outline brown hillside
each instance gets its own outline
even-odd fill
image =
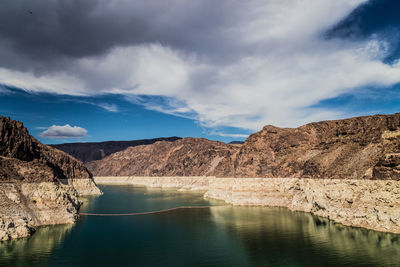
[[[239,147],[236,145],[231,145],[215,141],[211,141],[201,138],[185,138],[172,142],[162,141],[149,145],[143,145],[129,148],[123,151],[112,154],[102,160],[90,162],[86,164],[91,171],[96,175],[112,175],[161,176],[188,176],[211,175],[224,158],[229,158]]]
[[[285,177],[359,179],[400,179],[400,112],[392,115],[378,115],[312,123],[296,128],[280,128],[272,126],[265,126],[261,131],[251,135],[241,147],[203,139],[187,138],[173,142],[159,142],[149,145],[135,147],[113,154],[99,161],[94,161],[86,164],[95,175],[170,176],[183,176],[214,175],[218,177]]]

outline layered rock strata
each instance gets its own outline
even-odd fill
[[[21,122],[11,120],[0,116],[0,241],[29,236],[34,231],[34,227],[41,225],[71,223],[75,221],[81,203],[76,197],[88,194],[94,195],[101,194],[93,180],[92,175],[82,163],[62,151],[44,145],[31,136]]]
[[[329,179],[270,178],[233,178],[193,177],[187,178],[181,177],[95,177],[96,182],[100,184],[128,184],[153,187],[174,188],[181,190],[203,190],[207,198],[219,199],[234,205],[253,206],[274,206],[285,207],[295,211],[309,212],[319,216],[328,218],[336,222],[349,226],[361,227],[384,232],[400,233],[400,181],[380,180]]]

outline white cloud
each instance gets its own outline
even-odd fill
[[[86,136],[88,131],[85,129],[81,127],[75,126],[70,126],[69,124],[65,124],[67,125],[61,126],[53,125],[49,127],[39,135],[42,137],[51,138],[57,139],[55,138],[81,138]]]
[[[112,113],[119,112],[119,110],[118,106],[114,104],[104,103],[98,103],[100,104],[96,104],[100,107],[109,112],[114,112]]]
[[[317,110],[309,107],[323,100],[366,86],[390,86],[400,81],[400,63],[389,65],[381,62],[388,50],[388,44],[378,39],[363,41],[325,40],[321,37],[324,32],[367,0],[284,0],[262,1],[255,0],[242,2],[236,8],[241,10],[235,13],[236,18],[217,26],[204,41],[213,38],[220,41],[221,50],[214,42],[208,53],[194,49],[190,51],[159,43],[149,43],[119,47],[110,50],[106,55],[77,59],[71,63],[68,69],[56,73],[37,76],[30,73],[0,69],[0,82],[29,90],[76,95],[92,95],[108,93],[124,94],[147,108],[167,113],[194,118],[206,127],[229,126],[257,130],[267,123],[282,126],[294,126],[311,121],[336,118],[345,115],[339,111],[321,108]],[[196,17],[196,9],[181,10],[180,17],[175,9],[165,10],[164,16],[170,30],[180,30],[170,25],[179,25],[181,16]],[[166,101],[139,101],[134,95],[148,95],[165,97]],[[196,40],[203,40],[198,35]],[[191,32],[191,37],[197,33]]]
[[[36,128],[35,126],[35,129],[40,130],[46,130],[50,127],[37,126]]]
[[[217,131],[211,131],[211,135],[215,135],[223,137],[240,138],[246,138],[250,135],[248,134],[240,134],[228,133]]]

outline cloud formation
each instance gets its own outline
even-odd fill
[[[70,126],[69,124],[65,124],[67,125],[61,126],[53,125],[49,127],[39,135],[42,137],[55,139],[62,138],[81,138],[86,136],[88,131],[85,129],[81,127],[75,126]]]
[[[96,104],[100,107],[109,112],[113,112],[114,113],[119,111],[118,106],[114,104],[104,103],[98,103],[100,104]]]
[[[0,83],[14,86],[32,91],[85,96],[113,93],[125,95],[131,101],[160,112],[196,119],[202,125],[208,127],[228,126],[257,130],[267,123],[282,126],[293,126],[316,120],[330,119],[345,115],[339,111],[321,107],[317,109],[312,107],[321,101],[368,86],[386,87],[400,82],[400,64],[397,60],[389,64],[382,62],[390,49],[390,43],[378,37],[350,40],[323,37],[325,33],[367,0],[306,0],[302,1],[284,0],[261,1],[257,0],[241,1],[237,0],[149,1],[102,0],[72,1],[39,1],[17,0],[9,3],[0,9],[0,71]],[[25,12],[24,8],[34,11],[32,15]]]

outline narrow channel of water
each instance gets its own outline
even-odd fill
[[[165,213],[136,216],[108,217],[83,217],[74,225],[65,225],[41,227],[31,238],[0,243],[0,266],[400,266],[400,235],[381,233],[363,229],[347,227],[305,213],[293,212],[283,208],[219,206],[224,202],[204,200],[201,194],[180,192],[131,186],[100,186],[105,194],[99,197],[87,198],[82,211],[93,213],[130,213],[165,209],[181,206],[205,205],[218,206],[207,209],[188,209],[176,210]]]

